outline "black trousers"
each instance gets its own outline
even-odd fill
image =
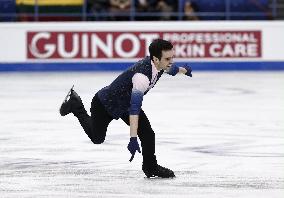
[[[94,144],[100,144],[104,142],[106,136],[107,128],[109,124],[113,119],[107,112],[96,94],[93,99],[91,105],[91,116],[89,116],[84,107],[83,104],[77,106],[73,112],[73,113],[78,119],[85,132]],[[142,109],[139,114],[138,129],[138,136],[141,142],[143,159],[143,166],[150,168],[158,163],[156,162],[155,149],[155,134],[146,115]],[[129,114],[127,113],[120,118],[127,124],[129,126]]]

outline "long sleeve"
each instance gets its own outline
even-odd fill
[[[141,73],[137,73],[133,76],[132,80],[133,86],[131,96],[129,114],[132,115],[139,115],[141,109],[143,98],[145,92],[149,86],[150,82],[148,78],[148,77]]]

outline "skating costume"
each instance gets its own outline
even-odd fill
[[[120,75],[108,86],[102,89],[98,92],[98,96],[100,100],[105,107],[108,112],[113,118],[117,119],[127,112],[131,115],[138,115],[142,104],[143,97],[155,84],[159,79],[163,73],[163,70],[159,72],[151,63],[150,57],[146,57],[131,67]]]
[[[157,82],[162,75],[164,70],[158,71],[155,66],[151,64],[150,57],[147,57],[139,61],[120,75],[108,86],[100,90],[97,94],[99,100],[109,114],[115,119],[121,118],[125,123],[129,125],[129,115],[139,115],[138,128],[138,136],[141,142],[142,147],[143,163],[146,167],[156,163],[155,152],[155,136],[154,132],[146,115],[141,109],[143,97]]]
[[[71,112],[77,117],[85,132],[94,144],[100,144],[104,142],[108,125],[112,120],[121,118],[129,126],[129,115],[139,115],[137,133],[141,142],[143,159],[143,164],[142,169],[147,177],[157,176],[164,177],[174,177],[174,172],[157,164],[155,153],[155,134],[146,115],[142,109],[141,109],[143,98],[151,88],[153,88],[164,72],[163,70],[159,71],[156,68],[151,62],[150,57],[146,57],[136,63],[121,74],[108,86],[97,92],[92,101],[91,106],[91,115],[90,117],[85,109],[81,99],[76,92],[72,88],[71,91],[70,100],[64,102],[60,109],[60,114],[64,116]],[[174,76],[179,72],[179,67],[173,65],[167,73]],[[186,71],[185,75],[192,77],[190,67],[185,66]]]

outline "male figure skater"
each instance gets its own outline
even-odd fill
[[[164,72],[174,76],[178,73],[182,73],[188,76],[192,77],[191,73],[192,69],[188,66],[178,67],[173,64],[173,59],[174,53],[172,44],[166,40],[156,39],[150,44],[149,49],[150,57],[148,56],[136,63],[121,74],[108,86],[103,88],[96,93],[92,100],[91,107],[91,116],[89,116],[85,109],[81,99],[78,94],[74,91],[72,87],[60,108],[60,114],[64,116],[72,112],[78,119],[85,132],[94,144],[100,144],[104,142],[108,125],[112,120],[121,118],[126,124],[130,126],[130,141],[128,145],[128,149],[132,155],[130,161],[132,161],[136,151],[141,153],[137,137],[141,140],[143,160],[142,170],[148,178],[153,177],[171,178],[175,176],[174,172],[167,168],[158,165],[155,154],[155,134],[145,113],[141,108],[143,97],[157,82]]]

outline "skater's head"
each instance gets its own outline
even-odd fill
[[[150,57],[154,64],[158,70],[168,70],[169,68],[173,63],[173,55],[174,57],[173,45],[168,41],[161,39],[156,39],[150,44],[149,49]]]

